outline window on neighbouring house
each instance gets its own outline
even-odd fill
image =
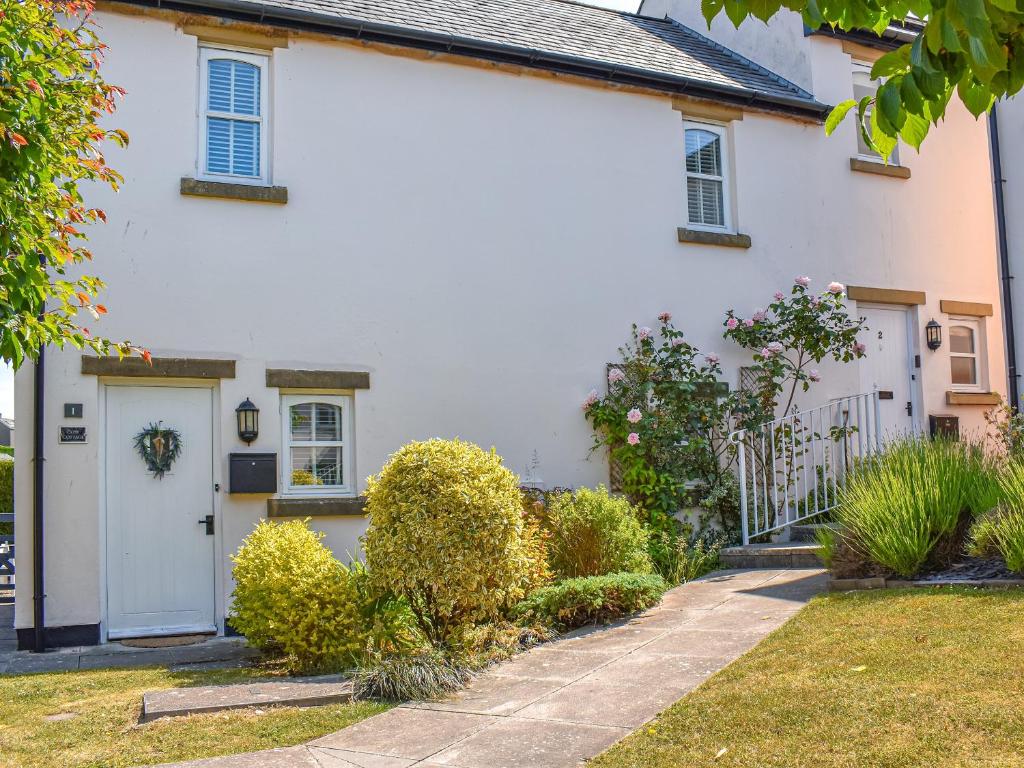
[[[200,58],[200,175],[206,178],[250,183],[267,181],[267,56],[203,47]]]
[[[949,329],[949,341],[951,377],[951,383],[954,389],[966,391],[983,389],[982,342],[980,325],[977,320],[954,319]]]
[[[854,99],[858,102],[866,96],[874,97],[881,82],[870,79],[871,64],[854,62],[853,67],[853,89]],[[882,160],[881,156],[869,146],[864,137],[858,122],[856,128],[858,154],[865,159]],[[888,159],[890,164],[899,165],[899,152],[897,146]],[[866,112],[866,119],[870,124],[871,106]],[[853,114],[856,123],[857,113],[854,109]]]
[[[688,221],[690,227],[724,230],[730,227],[728,178],[727,173],[726,131],[724,127],[710,124],[685,123],[686,186]]]
[[[282,399],[283,420],[284,470],[283,487],[285,492],[328,495],[345,495],[351,493],[353,487],[351,479],[351,397],[326,395],[284,395]]]

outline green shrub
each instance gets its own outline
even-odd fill
[[[548,523],[551,533],[549,548],[551,563],[557,574],[564,578],[600,575],[619,572],[651,573],[652,565],[648,550],[649,536],[639,518],[639,512],[626,499],[610,495],[603,485],[594,490],[582,488],[572,493],[566,492],[551,497],[548,508]]]
[[[574,578],[536,591],[518,605],[514,613],[522,620],[546,622],[561,628],[570,628],[610,621],[647,608],[657,603],[668,586],[659,574],[616,573],[597,576]]]
[[[306,521],[295,520],[283,523],[261,521],[245,540],[233,558],[235,587],[231,623],[254,646],[270,653],[280,652],[286,657],[290,672],[301,673],[337,671],[354,662],[362,652],[366,639],[360,612],[360,598],[352,573],[339,562],[321,542],[323,534],[311,532]]]
[[[960,552],[964,522],[998,497],[995,487],[995,469],[975,447],[951,441],[909,438],[891,444],[883,454],[861,468],[850,478],[841,494],[836,516],[846,543],[870,561],[892,572],[908,577],[918,573],[931,558],[948,559]]]
[[[370,479],[366,494],[370,523],[363,543],[372,580],[383,591],[406,597],[422,629],[432,641],[440,641],[463,625],[496,619],[522,597],[533,572],[523,540],[522,502],[516,476],[502,465],[501,458],[468,442],[436,439],[408,444],[390,457],[380,474]]]
[[[1004,499],[999,507],[980,517],[972,527],[969,551],[976,556],[990,556],[997,555],[1003,558],[1011,571],[1024,573],[1024,462],[1017,460],[1010,462],[1000,477],[1000,484]]]
[[[391,655],[373,658],[352,672],[353,696],[358,699],[379,699],[389,701],[418,701],[439,698],[461,689],[472,677],[472,671],[468,665],[434,650],[427,650],[410,656],[397,656]]]

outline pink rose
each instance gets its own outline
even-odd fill
[[[738,320],[734,317],[730,317],[726,323],[726,327],[731,330],[737,328],[739,324]]]
[[[642,341],[646,340],[650,337],[652,333],[652,329],[648,327],[640,327],[637,332],[638,338]]]
[[[866,347],[863,343],[857,342],[854,346],[854,351],[859,355],[864,355],[866,351]]]
[[[808,373],[808,377],[811,382],[820,382],[821,378],[818,369],[811,369]]]
[[[671,343],[673,347],[676,347],[684,345],[686,343],[683,337],[679,337],[673,338]]]
[[[594,405],[599,399],[599,396],[596,390],[591,390],[583,402],[582,406],[584,410],[588,409]]]
[[[719,360],[718,355],[711,353],[705,355],[706,360],[710,365],[714,365],[718,364]]]
[[[762,357],[769,358],[781,353],[783,350],[783,345],[778,342],[771,342],[762,349],[761,352]]]
[[[780,301],[784,299],[784,294],[780,291],[776,291],[773,296],[776,301]]]
[[[640,410],[635,407],[628,412],[626,417],[629,422],[634,424],[642,420],[642,414]]]
[[[799,286],[807,288],[812,280],[807,276],[799,276],[794,279],[794,283]]]
[[[666,311],[659,314],[658,318],[662,323],[666,323],[670,322],[672,318],[672,314]]]
[[[762,322],[767,318],[767,314],[766,310],[762,309],[758,309],[752,316],[753,321],[758,322]]]
[[[621,370],[617,368],[612,368],[608,374],[608,380],[610,384],[614,384],[621,381],[625,379],[625,374]]]
[[[635,446],[640,442],[640,438],[638,434],[632,431],[627,438],[627,442],[631,445]]]
[[[838,282],[832,281],[827,287],[827,291],[832,294],[837,295],[842,294],[845,290],[845,286]]]
[[[748,319],[744,321],[744,323],[745,327],[750,328],[752,328],[755,324],[753,319]]]

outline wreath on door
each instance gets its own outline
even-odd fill
[[[169,470],[179,454],[182,446],[181,434],[175,429],[162,427],[162,422],[151,423],[136,436],[134,442],[136,450],[145,463],[148,470],[158,479],[162,479],[163,475]]]

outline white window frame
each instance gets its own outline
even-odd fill
[[[984,326],[980,317],[949,317],[949,350],[950,366],[949,373],[951,390],[958,392],[988,392],[987,373],[987,349]],[[952,359],[957,357],[973,358],[975,362],[976,384],[953,384],[952,379]],[[952,352],[951,332],[954,325],[970,327],[974,334],[974,354]]]
[[[280,485],[282,495],[294,496],[341,497],[350,497],[355,495],[355,487],[353,481],[354,464],[353,460],[354,450],[352,423],[352,409],[354,400],[351,395],[305,393],[281,394],[282,453]],[[343,486],[295,486],[291,485],[292,465],[291,448],[296,447],[328,447],[338,445],[338,441],[292,441],[290,413],[291,407],[306,403],[324,403],[340,407],[342,418],[341,433]]]
[[[683,120],[683,139],[684,155],[683,159],[684,179],[683,189],[686,206],[686,218],[688,228],[696,230],[733,233],[733,229],[730,150],[728,126],[722,124]],[[724,225],[714,225],[691,221],[689,215],[689,194],[687,181],[691,177],[701,179],[720,180],[722,184],[723,213]],[[713,133],[719,137],[722,175],[718,176],[689,172],[686,167],[685,149],[686,145],[686,133],[690,130],[701,130]]]
[[[269,153],[270,140],[269,133],[269,84],[270,58],[268,54],[219,46],[201,45],[199,49],[199,101],[197,106],[198,126],[198,152],[196,170],[196,179],[264,186],[270,184]],[[260,176],[249,176],[227,173],[213,173],[206,170],[208,130],[207,121],[210,117],[254,122],[259,124],[260,142]],[[248,63],[260,69],[260,116],[254,117],[208,110],[209,60],[222,58]]]
[[[878,88],[883,84],[885,80],[872,80],[870,75],[873,65],[864,61],[852,60],[852,83],[855,88],[858,84],[859,77],[866,77],[870,88],[877,94]],[[861,149],[860,142],[862,137],[860,133],[861,129],[857,116],[856,107],[853,111],[856,134],[855,139],[858,158],[866,161],[884,164],[886,160],[874,152],[865,152]],[[900,149],[898,140],[887,162],[891,166],[900,166],[899,149]],[[870,107],[866,112],[865,116],[868,120],[874,107]],[[856,97],[856,91],[854,91],[855,100],[860,101]]]

